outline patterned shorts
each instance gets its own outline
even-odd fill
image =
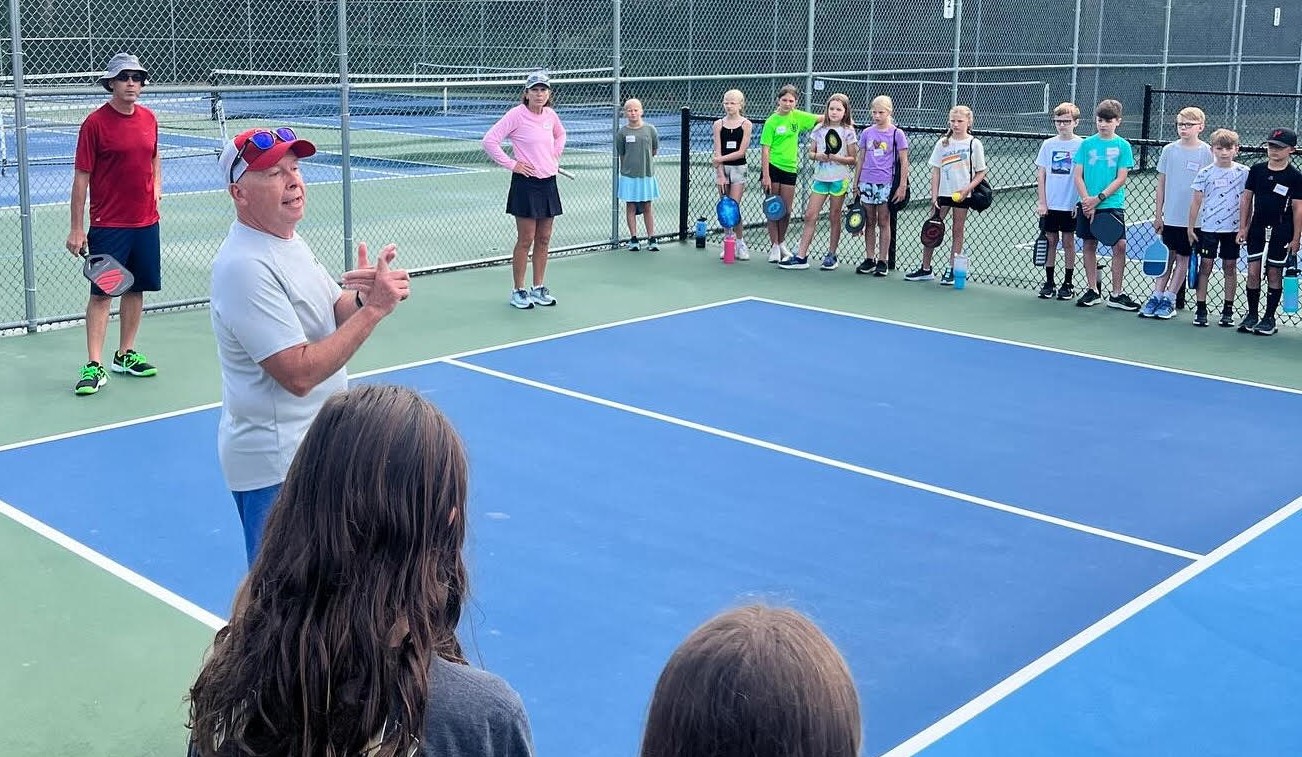
[[[866,205],[882,205],[888,202],[890,194],[890,184],[882,183],[860,183],[859,188],[861,202]]]

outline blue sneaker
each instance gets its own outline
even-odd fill
[[[825,255],[820,266],[820,270],[825,271],[830,271],[835,270],[838,266],[837,256],[833,253],[829,251]]]
[[[1156,318],[1165,320],[1174,317],[1176,310],[1174,298],[1167,297],[1163,297],[1159,303],[1154,314]]]
[[[531,303],[541,306],[554,306],[557,300],[551,295],[548,287],[544,285],[532,286],[528,292],[528,297]]]
[[[534,305],[530,298],[528,290],[522,289],[514,289],[510,299],[510,304],[514,307],[520,309],[532,309]]]
[[[779,268],[785,270],[805,270],[809,268],[808,257],[791,256],[778,264]]]
[[[1138,317],[1145,318],[1150,318],[1155,317],[1160,304],[1164,300],[1161,296],[1154,294],[1148,299],[1138,313]]]

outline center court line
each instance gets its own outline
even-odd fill
[[[856,313],[756,296],[745,298],[750,301],[873,322],[953,336],[1104,362],[1149,370],[1204,379],[1302,396],[1302,390],[1282,386],[1142,362],[1003,338],[971,333]]]
[[[1302,497],[1298,497],[1214,550],[1179,571],[1037,659],[906,741],[887,752],[883,757],[904,757],[918,753],[973,719],[1045,672],[1232,554],[1280,523],[1302,510]]]
[[[186,615],[216,630],[223,628],[227,621],[160,585],[144,577],[86,545],[23,512],[0,499],[0,515],[7,517],[50,541]]]
[[[592,403],[791,456],[892,483],[1073,530],[1194,561],[1204,557],[1197,553],[1014,506],[950,489],[902,477],[786,446],[649,410],[480,366],[454,358],[446,358],[444,363],[492,377]]]

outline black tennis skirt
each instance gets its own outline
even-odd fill
[[[518,218],[544,219],[562,215],[562,207],[555,176],[540,179],[513,173],[509,190],[506,208],[507,213]]]

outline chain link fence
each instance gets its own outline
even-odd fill
[[[331,269],[343,271],[357,242],[397,241],[405,265],[427,271],[502,261],[514,236],[503,212],[508,175],[484,156],[478,139],[516,100],[524,71],[541,67],[553,71],[559,113],[570,134],[564,162],[577,178],[560,186],[566,209],[553,240],[561,250],[611,249],[623,236],[611,139],[623,99],[638,96],[660,134],[661,219],[692,211],[679,199],[679,151],[695,160],[710,140],[679,142],[680,108],[718,116],[723,92],[736,86],[747,93],[751,116],[767,114],[781,85],[793,82],[805,92],[805,107],[818,111],[830,92],[844,91],[861,113],[875,94],[893,95],[900,124],[921,134],[941,127],[952,103],[968,104],[976,111],[978,131],[1046,132],[1045,108],[1070,99],[1087,111],[1102,97],[1120,98],[1137,115],[1146,88],[1302,93],[1302,22],[1297,8],[1250,0],[1231,7],[1205,0],[1057,0],[1032,12],[1011,0],[948,0],[920,5],[864,0],[763,0],[744,7],[722,0],[390,0],[195,3],[173,0],[19,0],[0,9],[7,34],[0,57],[0,242],[0,330],[27,330],[80,317],[86,292],[63,248],[77,126],[106,96],[92,82],[110,55],[125,50],[137,54],[152,73],[143,103],[159,112],[164,152],[164,292],[149,299],[150,308],[196,305],[207,298],[208,267],[233,214],[214,164],[223,140],[252,125],[292,125],[322,148],[309,169],[312,202],[301,232]],[[1232,126],[1252,115],[1241,101],[1206,106],[1211,122]],[[1153,99],[1154,124],[1166,124],[1186,102],[1168,91]],[[1142,119],[1127,116],[1122,135],[1139,137]],[[974,270],[974,280],[1026,277]],[[1253,128],[1241,127],[1246,143],[1255,139]]]

